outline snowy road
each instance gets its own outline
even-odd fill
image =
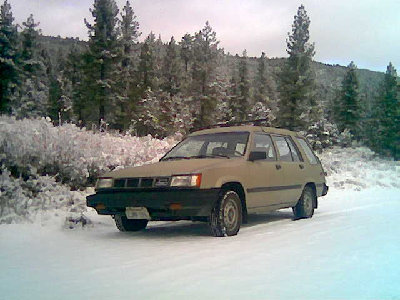
[[[320,207],[312,219],[292,221],[292,211],[286,210],[267,215],[251,216],[248,224],[243,226],[238,236],[229,238],[216,238],[209,236],[208,227],[203,223],[181,222],[161,224],[153,223],[146,231],[134,234],[118,232],[109,217],[94,216],[95,226],[89,229],[63,230],[60,226],[20,225],[0,225],[0,298],[5,299],[205,299],[400,299],[400,189],[366,189],[361,191],[343,190],[334,190],[320,200]]]

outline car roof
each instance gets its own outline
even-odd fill
[[[258,126],[250,125],[244,125],[242,126],[224,126],[207,129],[200,130],[192,133],[188,136],[192,136],[206,134],[218,133],[229,132],[258,132],[262,131],[263,132],[275,134],[290,135],[295,135],[300,136],[297,132],[291,131],[290,130],[271,127]]]

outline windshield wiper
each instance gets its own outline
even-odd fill
[[[172,157],[163,158],[162,161],[177,159],[189,159],[193,157],[181,156],[170,156]]]
[[[220,154],[216,154],[214,155],[205,155],[187,156],[173,156],[162,159],[161,161],[173,160],[178,159],[190,159],[195,158],[199,159],[206,158],[228,158],[228,159],[232,158],[226,155]]]
[[[230,157],[226,155],[220,154],[215,154],[213,155],[202,155],[192,156],[189,158],[201,158],[199,159],[204,158],[219,158],[221,157],[230,159]]]

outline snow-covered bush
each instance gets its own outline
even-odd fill
[[[78,216],[85,207],[85,193],[75,192],[70,190],[82,189],[94,184],[95,180],[101,173],[125,166],[136,166],[155,161],[176,143],[174,137],[162,140],[155,139],[150,136],[140,138],[127,135],[112,134],[103,132],[94,133],[77,127],[69,123],[55,128],[48,119],[28,120],[30,119],[17,120],[11,117],[0,116],[0,223],[6,223],[26,221],[32,221],[37,212],[52,209],[66,208],[77,211]],[[74,221],[83,219],[73,216]]]
[[[38,211],[67,207],[80,213],[85,206],[85,193],[74,192],[70,190],[82,189],[93,184],[95,180],[101,173],[125,166],[136,166],[155,161],[177,142],[173,137],[162,140],[155,139],[150,136],[140,138],[128,135],[111,134],[104,132],[95,133],[81,129],[71,123],[56,127],[47,119],[28,120],[30,119],[17,120],[11,117],[0,116],[0,223],[8,223],[32,220]],[[82,220],[74,215],[73,220]],[[80,207],[74,209],[76,205]]]
[[[353,140],[354,142],[354,137],[351,133],[349,129],[346,129],[342,132],[341,132],[338,138],[338,144],[343,147],[347,147],[352,146]]]
[[[147,90],[144,98],[140,100],[139,106],[140,108],[137,114],[137,119],[133,120],[130,125],[129,131],[136,135],[140,135],[150,134],[156,137],[163,137],[172,135],[178,132],[185,135],[193,125],[195,117],[195,110],[193,106],[193,99],[189,97],[185,97],[179,94],[172,96],[168,93],[160,91],[156,93],[150,90]]]
[[[0,163],[9,170],[14,177],[20,177],[27,179],[34,175],[49,175],[54,176],[56,180],[69,185],[74,189],[85,187],[94,183],[99,174],[119,167],[140,165],[151,162],[159,158],[176,143],[175,139],[169,138],[162,140],[155,139],[150,136],[140,138],[128,135],[111,134],[106,132],[94,133],[79,128],[72,124],[67,124],[57,127],[53,126],[50,120],[42,119],[31,120],[27,119],[19,120],[9,117],[1,116],[0,121],[1,130],[0,139]]]
[[[337,144],[338,142],[339,131],[335,125],[329,122],[323,121],[318,121],[318,122],[310,126],[305,134],[307,138],[314,150],[316,150],[320,152],[324,149],[332,146]]]
[[[256,102],[251,109],[250,113],[249,114],[249,119],[254,120],[260,119],[264,119],[268,120],[265,125],[268,126],[272,126],[272,124],[275,120],[276,118],[273,114],[271,109],[266,106],[265,103],[261,102]]]
[[[85,192],[71,191],[69,187],[56,182],[55,177],[45,176],[36,176],[32,175],[29,179],[25,180],[22,178],[15,178],[11,176],[11,172],[3,168],[0,175],[0,224],[5,223],[10,223],[33,222],[38,213],[42,213],[48,210],[56,210],[63,209],[75,211],[82,211],[85,207]]]
[[[336,189],[346,189],[359,190],[367,188],[381,187],[386,188],[396,188],[400,189],[400,163],[393,161],[380,158],[372,151],[366,147],[344,148],[336,146],[330,149],[325,149],[319,156],[325,171],[327,172],[327,179],[329,187]]]

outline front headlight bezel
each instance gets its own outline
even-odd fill
[[[95,189],[101,189],[112,188],[113,186],[113,178],[109,177],[101,177],[97,179]]]
[[[170,187],[185,187],[200,188],[202,179],[202,175],[203,174],[200,173],[196,174],[181,174],[173,175],[171,176]]]

